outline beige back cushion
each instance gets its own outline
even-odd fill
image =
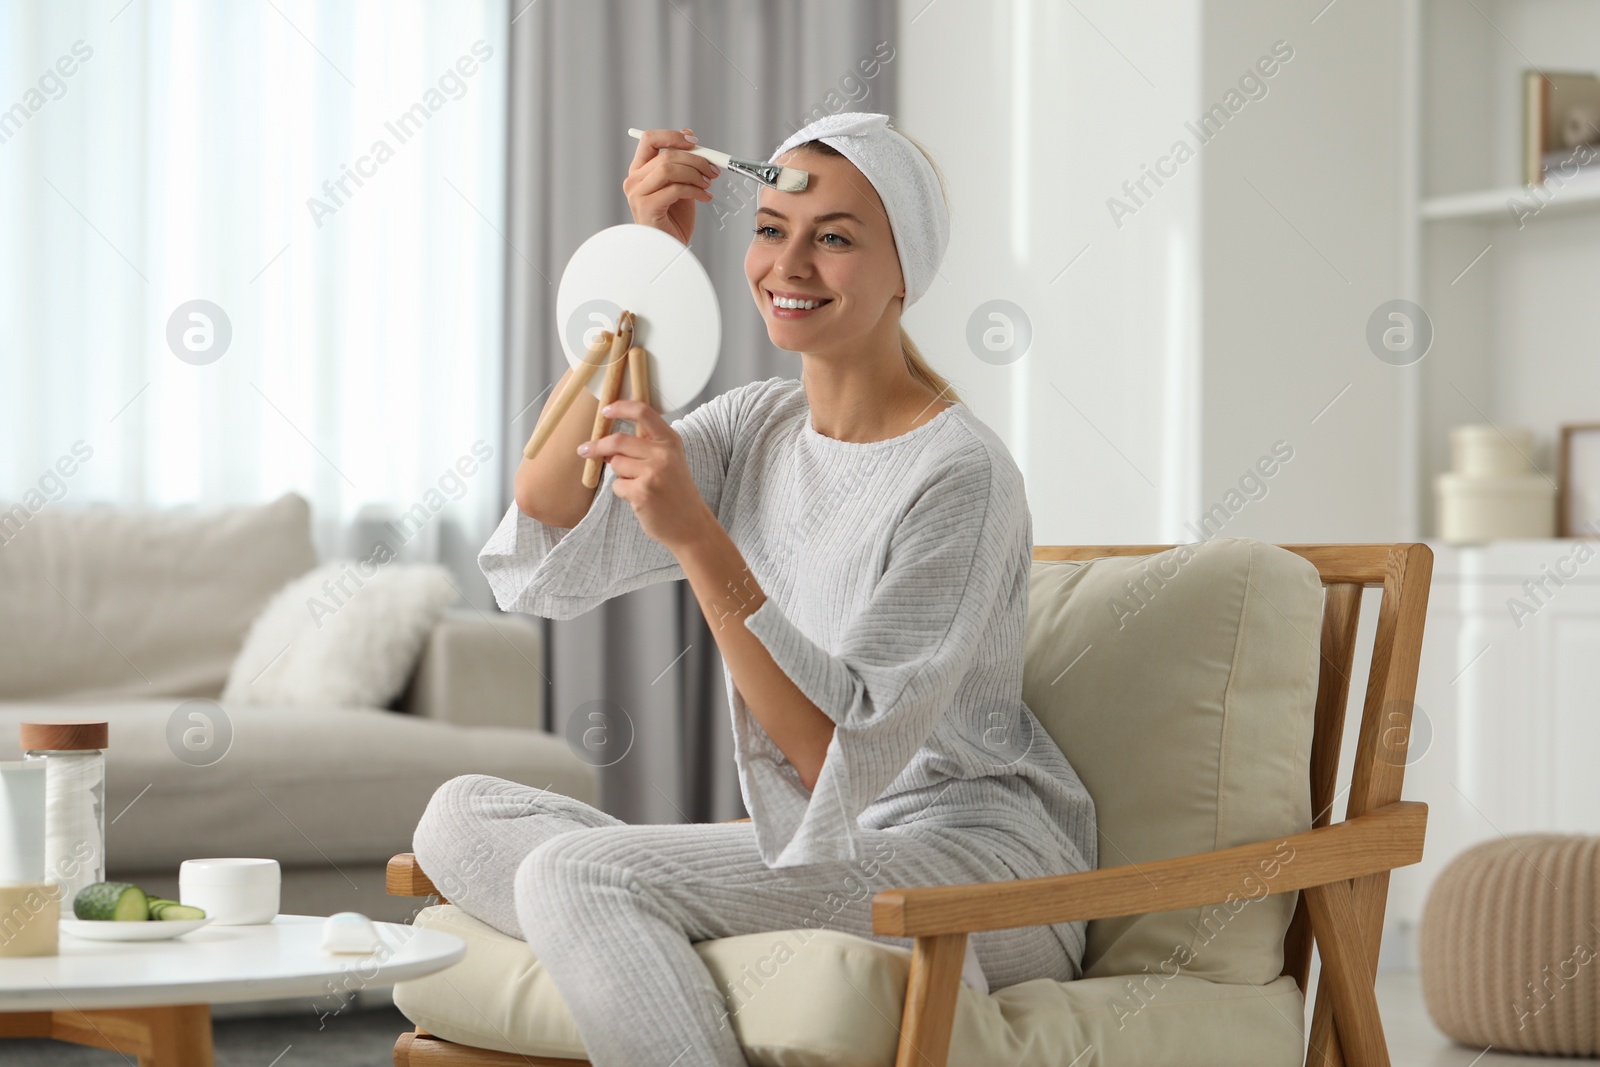
[[[274,592],[316,564],[307,500],[291,492],[266,505],[222,508],[133,509],[108,506],[47,506],[27,519],[0,550],[0,649],[5,649],[6,667],[0,674],[0,700],[218,696],[250,624]]]
[[[1251,539],[1219,538],[1140,557],[1108,557],[1085,561],[1035,561],[1032,567],[1023,697],[1071,762],[1097,805],[1100,867],[1138,864],[1281,837],[1310,829],[1309,763],[1318,672],[1323,588],[1314,564],[1284,549]],[[1084,966],[1086,977],[1142,974],[1148,984],[1179,973],[1221,982],[1264,984],[1281,973],[1283,940],[1298,893],[1269,893],[1293,851],[1286,848],[1281,857],[1241,880],[1231,900],[1198,908],[1089,922]]]

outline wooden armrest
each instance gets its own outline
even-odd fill
[[[1132,864],[1060,876],[962,885],[891,889],[878,892],[871,902],[874,934],[915,937],[1030,926],[1167,911],[1244,898],[1253,899],[1368,875],[1421,861],[1427,813],[1426,803],[1397,801],[1339,823],[1278,839],[1142,864]]]
[[[443,903],[443,897],[419,865],[414,853],[401,853],[394,856],[387,862],[385,888],[388,895],[408,896],[412,897],[438,895]]]

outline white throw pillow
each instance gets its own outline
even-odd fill
[[[402,692],[429,632],[458,595],[446,569],[437,565],[338,560],[324,564],[287,584],[275,594],[255,620],[230,671],[221,699],[234,704],[292,707],[384,707]]]

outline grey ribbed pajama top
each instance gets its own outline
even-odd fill
[[[725,392],[673,422],[700,493],[739,549],[767,600],[743,619],[788,677],[837,725],[812,792],[750,711],[724,664],[741,790],[766,865],[776,868],[859,858],[855,826],[938,828],[987,845],[1018,877],[1093,869],[1098,865],[1094,804],[1071,765],[1022,699],[1023,649],[1033,528],[1020,472],[999,438],[960,402],[902,436],[870,443],[841,442],[816,432],[801,381],[774,377]],[[512,505],[478,557],[501,609],[567,620],[627,591],[685,575],[670,551],[644,533],[630,505],[611,491],[615,475],[608,463],[591,509],[571,530],[545,526]],[[1084,922],[1051,926],[1074,959],[1082,958]]]

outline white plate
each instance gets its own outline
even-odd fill
[[[182,920],[102,921],[71,919],[60,919],[60,930],[76,937],[92,940],[107,941],[150,941],[170,939],[194,931],[213,920],[209,918]]]
[[[635,343],[647,349],[652,405],[664,414],[683,408],[703,390],[713,373],[720,347],[720,310],[715,290],[704,268],[688,247],[658,228],[630,222],[601,230],[580,244],[565,268],[557,293],[556,320],[562,348],[570,367],[580,368],[592,335],[600,329],[613,330],[621,310],[632,310],[637,318]],[[588,380],[588,391],[598,399],[604,378],[603,370],[595,369]],[[629,395],[625,376],[622,396]]]

